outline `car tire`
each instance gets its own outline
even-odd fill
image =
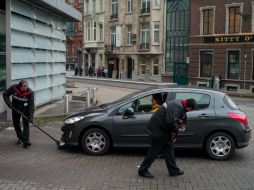
[[[103,155],[108,152],[108,151],[110,147],[110,139],[107,133],[101,129],[97,128],[92,128],[88,130],[83,134],[81,144],[83,149],[87,154],[96,156]]]
[[[228,134],[224,132],[219,132],[211,135],[207,138],[206,145],[206,151],[209,157],[215,160],[226,160],[232,157],[235,151],[235,143],[232,137]]]

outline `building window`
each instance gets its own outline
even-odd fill
[[[118,0],[112,0],[112,8],[111,12],[112,10],[111,19],[117,19],[118,17]]]
[[[86,41],[91,41],[91,25],[92,23],[91,22],[87,22],[86,27],[87,25],[86,29],[87,33],[86,31]]]
[[[202,17],[203,23],[202,23],[203,25],[203,35],[209,35],[213,34],[214,26],[214,10],[212,9],[207,9],[202,11],[203,15],[202,13],[203,19]]]
[[[140,49],[149,49],[150,41],[150,23],[148,22],[144,22],[146,23],[142,23],[141,26],[141,42]]]
[[[160,8],[160,0],[154,0],[154,7],[156,8]]]
[[[154,22],[154,44],[160,44],[160,22]]]
[[[232,7],[229,7],[228,10],[228,33],[240,33],[241,17],[241,15],[240,6],[236,6]]]
[[[131,45],[132,43],[132,25],[127,25],[127,45]]]
[[[101,43],[103,40],[103,24],[99,24],[99,28],[100,38]]]
[[[100,12],[103,12],[104,11],[104,7],[102,6],[104,6],[103,1],[104,0],[100,0]]]
[[[142,58],[140,61],[140,67],[141,73],[139,73],[143,75],[146,74],[146,68],[145,59]]]
[[[79,30],[82,31],[83,25],[82,27],[82,22],[79,22]]]
[[[96,12],[96,1],[94,0],[92,1],[93,7],[92,11],[94,15]]]
[[[86,0],[86,12],[88,16],[90,12],[89,9],[89,0]]]
[[[141,14],[151,13],[150,12],[150,0],[142,0],[141,3]]]
[[[239,68],[240,62],[239,63],[240,58],[239,60],[240,52],[237,50],[233,51],[228,51],[228,69],[227,78],[230,79],[239,79],[239,74],[240,69],[239,71],[240,66]]]
[[[203,77],[212,77],[212,71],[213,55],[213,51],[201,51],[200,54],[200,76]]]
[[[94,28],[93,26],[94,34],[93,32],[94,41],[96,41],[96,22],[94,22]]]
[[[132,13],[132,6],[133,2],[132,1],[134,0],[127,0],[127,13]]]
[[[116,45],[116,26],[112,26],[114,27],[111,27],[111,45]]]
[[[70,6],[74,7],[74,0],[70,0],[69,2]]]
[[[159,75],[159,59],[157,58],[156,57],[153,61],[153,75]]]

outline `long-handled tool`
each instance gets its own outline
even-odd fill
[[[63,148],[65,147],[65,143],[63,142],[61,142],[53,137],[43,130],[37,125],[32,122],[34,121],[32,121],[20,111],[13,107],[12,109],[18,113],[24,118],[27,120],[34,126],[38,129],[45,134],[54,141],[56,142],[58,150],[59,149]]]

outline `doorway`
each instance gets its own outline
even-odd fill
[[[127,61],[127,66],[128,64],[127,69],[127,77],[128,79],[132,79],[132,58],[128,58]]]

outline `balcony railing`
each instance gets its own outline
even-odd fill
[[[110,16],[110,20],[118,19],[118,14],[113,14]]]
[[[143,50],[148,50],[150,47],[150,43],[141,43],[140,45],[140,49]]]
[[[148,8],[142,8],[141,10],[141,14],[149,14],[150,12],[150,7],[146,7]]]
[[[113,52],[114,45],[112,44],[110,45],[105,45],[105,52],[108,53]]]

